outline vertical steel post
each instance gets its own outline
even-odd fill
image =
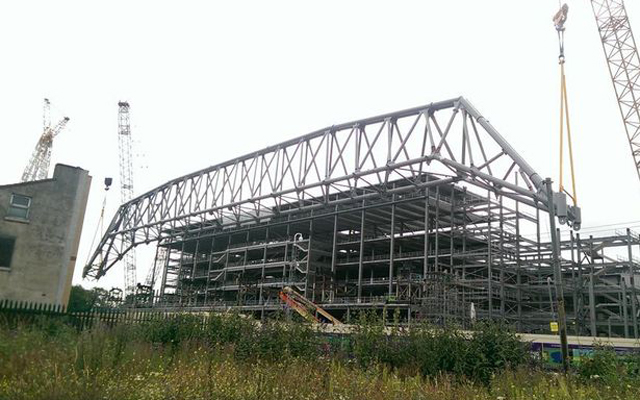
[[[500,317],[505,318],[506,305],[505,292],[505,275],[504,252],[504,219],[503,202],[503,198],[501,195],[499,198],[499,230],[500,228],[499,237],[500,263],[500,273],[499,271],[500,286],[499,290],[500,296]]]
[[[227,283],[228,273],[230,254],[230,250],[232,237],[231,234],[228,234],[227,239],[226,254],[224,267],[223,267],[222,284],[221,286],[226,286]],[[237,293],[236,295],[236,301],[237,299]],[[224,294],[222,297],[224,298]]]
[[[562,361],[564,371],[567,372],[569,368],[567,332],[563,285],[562,282],[562,274],[560,262],[560,253],[558,233],[556,229],[555,212],[555,206],[553,197],[552,182],[549,177],[545,181],[548,197],[548,211],[550,220],[550,224],[552,251],[552,259],[555,278],[558,316],[559,332],[561,341]]]
[[[462,252],[463,256],[461,260],[461,271],[460,278],[461,282],[465,282],[467,278],[467,240],[469,233],[467,229],[467,220],[468,216],[467,212],[468,202],[467,189],[463,187],[462,202],[463,206],[462,227]],[[468,311],[470,314],[470,309],[466,307],[466,291],[467,289],[465,285],[461,285],[460,291],[461,297],[461,308],[460,312],[461,316],[461,320],[463,325]]]
[[[338,214],[338,209],[336,205],[335,209],[334,220],[333,234],[332,247],[331,272],[330,291],[329,299],[330,303],[334,301],[336,288],[336,267],[338,251],[337,250]]]
[[[630,283],[631,298],[632,316],[633,330],[634,334],[634,338],[638,339],[638,332],[637,309],[637,302],[635,282],[635,277],[634,264],[633,260],[631,242],[632,244],[631,231],[628,227],[626,231],[627,237],[627,245],[629,265]]]
[[[395,193],[392,197],[391,214],[390,239],[389,269],[388,280],[389,278],[388,287],[388,296],[392,296],[393,287],[394,265],[394,256],[395,234],[395,216],[396,210],[395,197]]]
[[[571,264],[571,275],[573,287],[573,300],[572,298],[573,306],[573,334],[578,336],[578,322],[577,318],[578,314],[578,308],[579,286],[577,283],[576,276],[576,268],[575,245],[574,234],[573,229],[570,233]],[[579,253],[578,256],[579,259]]]
[[[590,236],[589,241],[590,257],[590,277],[589,292],[590,314],[590,319],[591,335],[595,337],[597,336],[596,316],[595,303],[595,261],[593,257],[594,252],[593,245],[593,236]]]
[[[365,222],[366,214],[364,206],[364,201],[363,203],[363,208],[361,212],[360,240],[359,255],[358,271],[357,296],[357,301],[360,302],[362,295],[362,280],[363,272],[364,250],[364,241],[365,235],[364,237]]]
[[[425,203],[424,210],[425,214],[424,219],[424,247],[423,249],[424,253],[423,276],[423,281],[425,281],[425,288],[426,286],[426,279],[428,272],[428,263],[429,241],[429,195],[430,197],[429,190],[429,186],[425,190]]]
[[[455,229],[455,187],[451,192],[450,202],[451,214],[450,212],[449,237],[449,263],[450,273],[453,274],[454,272],[454,251]]]
[[[434,223],[435,221],[435,227],[434,232],[435,232],[434,267],[434,272],[439,272],[439,245],[440,211],[440,188],[439,184],[436,188],[436,198],[435,202],[436,206]]]
[[[537,262],[537,267],[536,272],[538,281],[542,281],[542,265],[541,242],[540,217],[540,208],[536,206],[536,240],[537,258],[536,256]],[[544,303],[543,296],[538,296],[538,309],[543,312],[545,304]]]
[[[621,295],[622,297],[622,309],[624,329],[624,337],[629,339],[629,324],[628,313],[627,294],[626,285],[623,274],[620,274]]]
[[[313,302],[317,301],[316,300],[315,295],[315,286],[316,282],[315,265],[312,266],[312,256],[313,248],[312,250],[313,236],[313,232],[314,218],[309,219],[309,232],[307,246],[307,259],[306,264],[305,287],[305,296]],[[310,297],[309,292],[310,288],[312,292]],[[311,278],[312,282],[309,282]]]
[[[492,226],[491,222],[493,217],[492,218],[491,201],[491,192],[487,190],[487,216],[488,220],[487,249],[487,277],[488,299],[488,313],[489,319],[493,319],[493,285],[492,276],[493,272],[492,267],[493,262],[492,255],[492,250],[491,246],[492,242]]]
[[[517,313],[518,317],[517,322],[517,327],[518,331],[522,331],[522,280],[520,252],[520,246],[521,242],[520,235],[520,213],[519,206],[520,202],[516,201],[515,204],[515,212],[516,216],[515,220],[516,238],[516,275],[517,289],[516,293],[517,305]],[[515,177],[516,182],[518,182],[518,175],[516,172]]]
[[[209,291],[210,284],[211,280],[211,272],[213,261],[213,256],[215,249],[215,235],[212,235],[211,246],[209,253],[209,261],[207,271],[207,275],[205,287],[205,299],[204,301],[206,305],[208,303]]]
[[[183,239],[182,244],[181,251],[179,260],[178,277],[176,287],[176,293],[178,293],[180,298],[179,303],[182,305],[185,293],[182,291],[184,290],[183,286],[183,265],[185,246],[185,242]]]
[[[583,265],[582,243],[581,239],[580,234],[576,234],[576,246],[578,274],[579,295],[578,302],[578,308],[576,309],[577,333],[579,336],[583,335],[585,319],[584,318],[584,282]],[[579,315],[577,314],[579,309]]]
[[[195,298],[195,305],[197,305],[198,293],[198,291],[195,276],[196,278],[198,259],[199,247],[200,239],[197,239],[195,249],[193,255],[193,263],[191,273],[191,289],[193,293],[193,297]]]
[[[263,256],[261,269],[261,273],[259,293],[259,304],[263,306],[265,301],[264,299],[264,295],[265,273],[265,266],[267,262],[268,251],[269,239],[269,226],[265,230],[265,241],[263,251]]]

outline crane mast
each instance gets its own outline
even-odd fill
[[[145,286],[148,286],[152,292],[159,278],[162,274],[163,267],[165,266],[168,257],[168,253],[167,248],[157,247],[157,254],[153,266],[148,270],[147,275],[145,281]]]
[[[132,142],[130,124],[129,102],[118,102],[119,109],[118,114],[118,135],[121,200],[123,204],[129,202],[133,197],[133,173],[132,150]],[[136,264],[135,249],[131,249],[123,255],[125,279],[125,297],[135,294],[136,280]],[[133,238],[129,236],[125,236],[122,244],[125,249],[131,247],[133,242]]]
[[[592,0],[591,3],[617,99],[638,176],[640,179],[640,88],[639,84],[640,74],[640,59],[623,0]]]
[[[50,101],[45,97],[43,111],[43,132],[38,141],[29,162],[25,168],[20,181],[25,182],[44,179],[47,179],[51,158],[53,139],[64,129],[70,118],[65,117],[52,127],[50,115]]]

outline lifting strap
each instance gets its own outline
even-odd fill
[[[559,192],[565,192],[572,200],[574,205],[577,205],[577,197],[575,179],[574,161],[572,147],[572,143],[569,114],[569,108],[566,84],[566,79],[564,67],[565,60],[564,51],[564,24],[567,17],[568,7],[565,3],[553,19],[558,36],[559,41],[560,89],[560,145],[559,150],[560,154],[559,165]],[[566,121],[567,144],[569,155],[569,159],[571,179],[571,194],[566,190],[564,186],[563,174],[564,170],[564,137],[565,119]]]

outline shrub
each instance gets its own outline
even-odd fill
[[[252,337],[254,332],[257,328],[256,321],[242,316],[236,313],[227,313],[223,314],[213,314],[209,316],[204,333],[205,336],[211,344],[229,344],[236,343],[245,339],[245,336]]]
[[[354,357],[359,364],[364,367],[370,366],[383,361],[385,355],[389,353],[387,346],[387,336],[384,330],[384,325],[382,319],[378,318],[374,312],[361,312],[358,316],[355,331],[352,336],[352,352]]]
[[[271,320],[260,322],[236,313],[225,313],[206,316],[195,314],[173,314],[136,324],[119,323],[113,326],[104,325],[82,332],[77,341],[76,369],[91,372],[106,368],[122,368],[133,342],[159,350],[168,345],[170,359],[187,345],[211,354],[229,354],[238,360],[247,361],[287,362],[293,359],[314,360],[327,351],[327,344],[333,341],[321,335],[308,324]],[[333,352],[332,357],[338,361],[351,356],[360,367],[398,372],[411,377],[417,373],[424,377],[435,377],[444,373],[488,384],[494,374],[511,367],[515,367],[526,361],[528,353],[525,345],[519,341],[512,330],[504,324],[482,323],[476,326],[477,330],[471,335],[453,327],[435,327],[424,324],[408,329],[387,326],[375,312],[363,312],[358,316],[354,334],[340,338],[340,351]],[[637,376],[640,365],[640,358],[626,360],[624,365],[611,364],[610,356],[605,353],[591,360],[583,366],[582,376],[613,376],[622,373],[626,376]],[[62,319],[45,317],[31,321],[30,327],[46,337],[62,337],[76,332],[64,324]]]
[[[629,384],[638,385],[640,382],[640,354],[636,353],[620,355],[616,353],[613,348],[604,346],[597,346],[594,351],[591,357],[585,357],[578,366],[576,372],[583,382],[588,382],[596,384],[603,384],[609,386],[619,386],[624,387]]]
[[[517,338],[514,331],[504,324],[496,323],[482,323],[477,325],[477,330],[469,335],[453,327],[434,327],[424,324],[407,331],[396,328],[385,328],[381,320],[369,312],[360,316],[356,330],[352,338],[353,346],[353,355],[361,367],[368,367],[381,364],[394,369],[405,369],[418,371],[425,377],[435,376],[446,373],[468,378],[487,384],[496,372],[523,364],[529,360],[528,346]]]
[[[177,344],[184,341],[203,337],[203,317],[198,315],[186,314],[169,315],[165,318],[160,318],[140,324],[138,331],[142,338],[152,343],[167,344]]]
[[[468,344],[465,366],[465,374],[486,384],[490,381],[492,375],[509,367],[515,367],[529,361],[528,345],[519,340],[512,328],[503,323],[493,323],[483,322],[477,328]]]

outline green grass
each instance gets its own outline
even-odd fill
[[[0,399],[324,399],[636,399],[640,398],[640,381],[634,371],[624,372],[619,361],[606,353],[577,374],[568,377],[538,369],[535,364],[507,362],[520,349],[501,328],[488,327],[479,334],[482,338],[464,343],[451,331],[432,331],[429,337],[381,339],[377,324],[364,325],[347,348],[329,351],[317,336],[304,325],[272,323],[259,330],[248,321],[235,317],[225,320],[217,320],[203,329],[196,318],[187,316],[138,326],[103,327],[79,333],[62,325],[31,325],[0,329]],[[432,366],[421,357],[430,357]],[[482,369],[488,371],[485,375],[475,372]],[[599,372],[606,375],[591,378]]]

